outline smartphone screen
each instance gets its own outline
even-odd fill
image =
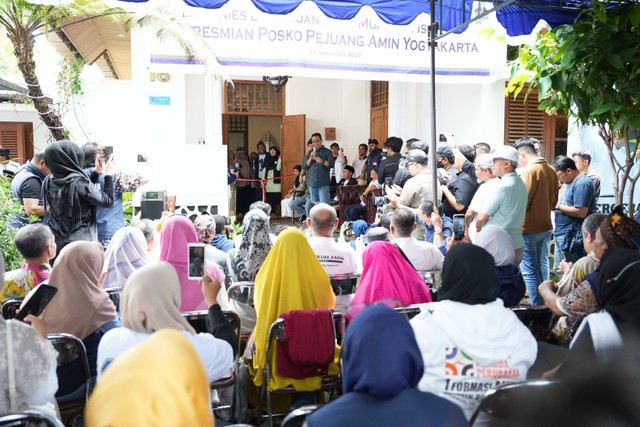
[[[453,215],[453,223],[454,239],[457,240],[461,240],[464,238],[465,230],[465,220],[464,215],[460,214],[455,214],[457,215]]]
[[[386,177],[385,180],[385,185],[390,188],[393,186],[393,178],[389,177]]]
[[[26,316],[30,314],[36,316],[40,315],[57,291],[57,288],[45,284],[41,284],[36,289],[34,293],[19,311],[15,318],[17,320],[23,321]]]
[[[189,276],[187,277],[191,280],[199,280],[204,276],[205,272],[205,244],[201,243],[189,243],[188,248],[188,270]]]

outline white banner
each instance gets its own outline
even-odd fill
[[[226,75],[287,75],[328,78],[428,82],[430,73],[430,52],[427,33],[429,16],[422,14],[410,25],[398,26],[384,23],[371,8],[365,7],[351,20],[338,20],[326,17],[312,1],[304,2],[290,15],[272,15],[261,12],[248,0],[231,0],[218,10],[188,9],[188,20],[215,51]],[[439,41],[436,52],[436,74],[438,83],[490,83],[496,80],[496,70],[504,66],[506,59],[506,48],[504,44],[477,33],[482,24],[475,24],[462,35],[452,34]],[[158,41],[150,51],[150,68],[167,70],[167,65],[175,66],[188,65],[188,72],[202,72],[202,66],[191,64],[180,50]]]

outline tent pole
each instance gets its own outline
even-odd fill
[[[437,24],[435,20],[435,0],[430,0],[430,23],[429,42],[431,57],[430,71],[431,83],[431,91],[430,95],[431,107],[431,140],[429,154],[430,169],[432,174],[432,191],[434,207],[436,209],[439,205],[437,198],[438,191],[437,193],[438,184],[437,177],[436,152],[436,87],[435,76],[436,72],[435,61],[435,48],[437,43],[436,39],[437,31]]]

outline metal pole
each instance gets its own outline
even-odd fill
[[[436,72],[435,59],[435,48],[437,43],[436,39],[437,29],[437,24],[435,20],[435,0],[430,0],[430,21],[429,42],[431,57],[430,73],[431,81],[431,91],[430,95],[431,99],[431,141],[429,153],[429,158],[430,168],[432,175],[432,190],[434,207],[438,207],[437,193],[438,183],[437,178],[436,153],[436,96],[435,92],[436,88],[435,77]]]

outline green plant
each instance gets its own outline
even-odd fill
[[[80,76],[87,62],[84,58],[77,53],[73,52],[69,57],[62,57],[59,63],[60,70],[56,80],[58,91],[59,101],[57,105],[59,114],[63,115],[68,111],[69,103],[74,96],[83,94]]]
[[[126,192],[122,194],[122,207],[126,226],[132,225],[134,208],[133,205],[133,192]]]
[[[580,125],[598,126],[599,133],[607,147],[614,180],[613,184],[617,204],[622,203],[626,185],[630,187],[629,213],[633,216],[633,195],[640,171],[637,167],[638,145],[629,141],[629,132],[640,127],[640,4],[616,4],[605,2],[595,2],[592,7],[585,10],[574,24],[560,26],[539,36],[534,45],[522,47],[512,70],[512,76],[506,91],[517,96],[529,82],[528,95],[537,86],[540,108],[550,114],[565,112],[574,117]],[[614,155],[614,150],[621,146],[625,151],[625,161],[619,162]]]
[[[9,271],[20,267],[23,262],[23,258],[14,245],[13,240],[17,231],[12,224],[12,218],[23,212],[23,208],[17,199],[12,195],[10,187],[10,181],[5,175],[0,175],[0,246],[5,262],[5,270]]]

